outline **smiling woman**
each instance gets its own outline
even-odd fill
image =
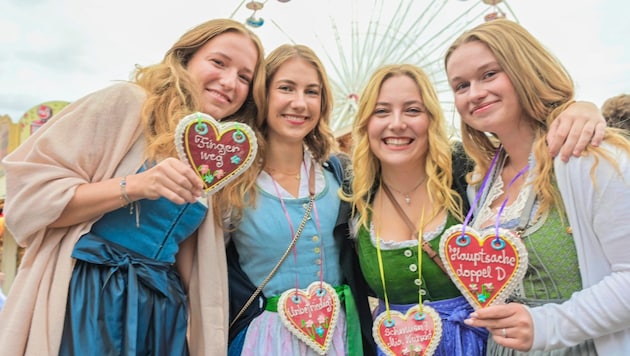
[[[138,68],[133,81],[114,84],[75,101],[44,125],[3,161],[7,172],[7,193],[5,209],[7,227],[26,251],[14,283],[0,317],[0,342],[4,353],[17,355],[90,354],[219,355],[225,353],[228,309],[227,273],[222,232],[217,226],[211,199],[203,194],[203,183],[195,171],[177,157],[174,137],[177,124],[190,113],[201,111],[219,120],[236,120],[253,124],[264,88],[263,48],[257,36],[238,22],[217,18],[198,25],[182,35],[167,52],[159,64]]]
[[[401,354],[417,348],[434,351],[440,355],[484,355],[487,331],[463,326],[457,315],[467,315],[472,309],[448,277],[437,254],[440,234],[462,218],[462,199],[452,187],[454,167],[463,168],[464,164],[454,164],[445,128],[445,122],[439,100],[428,75],[415,65],[383,65],[373,73],[360,97],[357,116],[353,126],[353,139],[355,143],[352,159],[354,176],[351,192],[345,191],[345,199],[352,203],[354,213],[350,235],[355,240],[361,271],[367,283],[379,299],[375,314],[373,335],[378,346],[378,355]],[[405,330],[406,322],[401,319],[407,319],[411,324]]]
[[[527,272],[518,281],[518,289],[509,297],[512,302],[478,309],[465,321],[467,325],[485,328],[492,333],[487,355],[522,355],[526,352],[537,355],[630,355],[630,307],[624,302],[630,291],[630,252],[628,214],[630,207],[630,143],[619,129],[607,128],[601,147],[588,147],[584,153],[566,163],[548,156],[547,135],[562,110],[572,105],[575,87],[564,66],[533,36],[521,25],[506,20],[496,20],[478,26],[464,33],[454,41],[447,51],[445,62],[447,74],[462,121],[463,146],[475,163],[468,191],[476,204],[470,229],[498,235],[500,228],[516,232],[527,249]]]
[[[234,186],[234,190],[245,194],[246,207],[240,211],[231,209],[231,238],[228,247],[231,301],[230,355],[270,354],[275,355],[373,355],[374,351],[370,336],[370,311],[366,298],[355,303],[354,295],[367,295],[363,285],[357,285],[354,266],[356,256],[343,228],[347,219],[348,206],[340,202],[337,192],[345,177],[340,156],[336,154],[335,141],[329,126],[332,103],[331,87],[322,63],[311,49],[301,45],[282,45],[266,57],[266,74],[267,100],[257,125],[264,148],[259,150],[260,166]],[[242,194],[235,199],[244,200]]]

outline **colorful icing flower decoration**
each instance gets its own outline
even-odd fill
[[[198,171],[200,174],[204,182],[210,184],[214,180],[215,176],[211,173],[208,165],[204,164],[198,167]]]
[[[234,164],[239,164],[241,162],[241,158],[237,155],[235,155],[231,157],[231,162]]]
[[[223,169],[217,169],[219,170],[215,171],[215,177],[219,179],[220,179],[225,176],[225,173]]]
[[[319,315],[318,318],[318,322],[319,324],[323,324],[326,320],[325,316],[323,315]]]
[[[486,302],[489,297],[494,289],[494,287],[492,283],[484,283],[482,286],[482,292],[477,296],[478,300],[482,303]]]
[[[302,326],[310,330],[307,332],[311,339],[315,340],[317,336],[321,338],[324,337],[325,332],[328,328],[328,318],[322,315],[318,316],[317,326],[314,321],[310,319],[308,320],[302,320]]]
[[[313,320],[310,319],[305,321],[303,319],[302,322],[302,326],[306,328],[308,328],[308,330],[307,332],[311,339],[315,340],[315,335],[314,324]]]
[[[329,325],[329,321],[328,318],[323,315],[320,315],[318,318],[318,323],[324,327],[326,329],[328,329]]]
[[[495,290],[494,289],[493,283],[489,282],[490,283],[485,283],[484,285],[486,289],[489,293],[491,293]]]

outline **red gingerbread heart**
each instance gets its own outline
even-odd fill
[[[176,148],[180,159],[189,163],[203,181],[204,189],[208,194],[212,194],[240,175],[252,164],[257,152],[257,143],[255,134],[249,126],[243,123],[231,122],[220,123],[210,116],[203,113],[194,113],[183,118],[178,124],[175,135]]]
[[[403,355],[408,356],[428,356],[434,353],[441,339],[442,333],[442,324],[440,316],[433,308],[423,305],[420,312],[419,304],[407,310],[406,314],[396,311],[390,311],[388,317],[388,312],[384,311],[375,318],[373,326],[373,336],[377,344],[382,351],[388,355],[393,356]]]
[[[441,258],[449,275],[455,284],[474,309],[496,304],[502,304],[518,286],[526,271],[528,263],[528,256],[526,248],[518,236],[509,230],[500,228],[497,235],[495,229],[490,229],[482,236],[473,228],[466,226],[464,235],[462,232],[463,224],[453,226],[445,231],[441,237],[439,250]]]
[[[324,282],[315,281],[306,290],[300,289],[294,289],[286,291],[281,295],[278,301],[278,310],[279,316],[283,324],[290,332],[316,352],[321,355],[325,355],[329,347],[337,322],[339,312],[340,304],[339,298],[335,290],[331,286]]]

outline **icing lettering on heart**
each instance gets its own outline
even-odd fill
[[[450,277],[461,292],[475,310],[489,305],[502,304],[518,286],[527,270],[528,256],[526,248],[518,236],[510,230],[500,228],[497,237],[495,229],[489,229],[483,236],[474,229],[468,226],[465,229],[465,235],[462,234],[463,225],[459,224],[447,229],[441,237],[439,250],[441,258]]]
[[[257,143],[255,133],[248,125],[236,122],[219,122],[209,115],[199,112],[187,116],[178,123],[175,134],[175,144],[178,155],[181,160],[188,162],[202,180],[206,193],[212,194],[240,175],[252,164],[257,152]]]
[[[339,298],[335,290],[331,286],[324,282],[317,281],[310,284],[307,289],[292,289],[284,292],[280,297],[278,301],[278,310],[279,316],[283,324],[290,332],[316,352],[321,355],[325,355],[329,347],[337,322],[339,312],[340,304]]]
[[[389,311],[389,319],[386,311],[384,311],[375,318],[373,326],[373,336],[377,344],[382,351],[388,355],[393,356],[403,355],[408,356],[429,356],[434,353],[441,339],[442,333],[442,324],[440,316],[434,309],[429,306],[423,305],[421,314],[419,305],[415,305],[404,314],[398,311]]]

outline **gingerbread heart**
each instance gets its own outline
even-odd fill
[[[441,339],[442,333],[442,323],[439,315],[432,307],[423,305],[422,310],[417,305],[407,310],[406,314],[396,311],[389,311],[389,317],[387,311],[382,312],[375,318],[373,326],[373,336],[377,344],[382,351],[388,355],[393,356],[403,355],[408,356],[428,356],[434,353]]]
[[[280,319],[286,328],[300,340],[305,343],[318,354],[325,355],[329,347],[337,322],[339,312],[340,304],[339,298],[335,290],[331,286],[324,282],[315,281],[306,289],[294,289],[286,291],[281,295],[278,301],[278,312]]]
[[[205,193],[212,194],[240,175],[252,164],[257,152],[257,143],[255,134],[248,125],[236,122],[219,122],[209,115],[199,112],[187,116],[178,123],[175,134],[175,143],[177,152],[181,160],[188,162],[203,181]]]
[[[458,288],[474,309],[496,304],[502,304],[518,286],[527,270],[528,256],[526,248],[518,236],[510,230],[500,228],[497,236],[496,229],[489,229],[483,236],[474,229],[468,226],[464,229],[466,234],[462,234],[463,225],[459,224],[447,229],[441,237],[439,250],[441,258],[450,277]]]

